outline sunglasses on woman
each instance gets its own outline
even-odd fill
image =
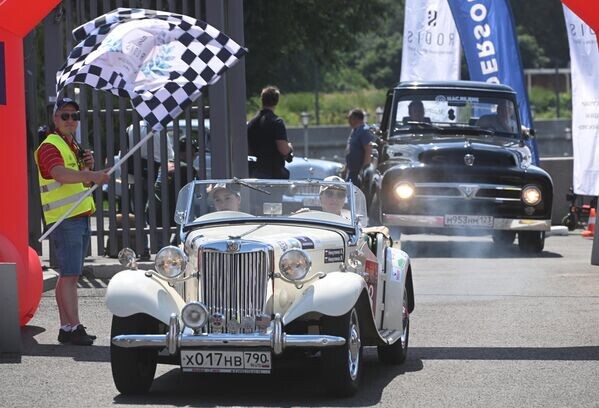
[[[64,112],[60,114],[60,118],[64,121],[66,121],[70,118],[74,121],[79,121],[80,117],[80,113],[78,112],[71,113],[65,112]]]
[[[326,197],[330,198],[345,199],[346,195],[347,194],[343,191],[328,189],[324,191],[324,193]]]

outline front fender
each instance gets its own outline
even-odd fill
[[[307,313],[312,312],[318,312],[330,316],[340,316],[348,312],[356,303],[362,291],[366,289],[366,284],[363,278],[355,273],[347,272],[330,272],[325,277],[315,282],[303,292],[301,296],[292,304],[283,317],[283,323],[287,324]]]
[[[166,282],[154,277],[149,277],[145,275],[145,271],[139,270],[126,270],[117,274],[111,279],[107,288],[106,297],[106,304],[111,313],[120,317],[125,317],[139,313],[144,313],[150,315],[168,325],[170,316],[173,312],[179,314],[185,303],[179,294]]]

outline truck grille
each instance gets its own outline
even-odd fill
[[[211,314],[217,313],[222,315],[227,322],[234,320],[241,322],[243,318],[250,317],[254,320],[263,313],[266,296],[269,273],[269,251],[263,250],[248,252],[239,252],[231,253],[212,250],[200,250],[200,258],[201,262],[200,268],[201,274],[201,298]]]
[[[520,202],[521,198],[521,188],[516,186],[469,183],[459,184],[461,183],[415,183],[416,190],[415,197],[422,199],[432,199],[436,200],[441,199],[478,200],[485,200],[499,202]]]

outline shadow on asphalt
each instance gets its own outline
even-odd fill
[[[559,258],[563,257],[560,253],[546,251],[539,253],[529,253],[521,251],[517,245],[513,245],[505,247],[498,247],[491,242],[469,241],[401,241],[401,249],[409,254],[411,258],[513,258]]]
[[[42,344],[37,341],[36,336],[47,330],[41,327],[28,325],[21,328],[22,356],[72,357],[75,361],[96,362],[110,362],[110,348],[107,346],[101,346],[97,345],[91,346],[79,346],[67,344],[61,344],[57,343],[49,344]]]
[[[574,346],[572,347],[411,347],[409,351],[411,357],[423,360],[497,360],[526,361],[530,360],[547,361],[599,361],[599,346]]]
[[[127,396],[119,395],[113,400],[117,404],[138,404],[188,406],[261,406],[278,407],[301,406],[332,406],[336,407],[359,406],[371,406],[379,404],[385,387],[398,376],[423,369],[422,361],[413,357],[400,366],[384,365],[378,362],[375,349],[367,349],[364,354],[364,371],[360,388],[356,396],[349,399],[338,399],[327,396],[320,375],[320,359],[313,358],[281,362],[272,375],[254,375],[216,374],[212,375],[196,374],[182,374],[177,367],[155,379],[149,394],[142,396]]]

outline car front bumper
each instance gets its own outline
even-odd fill
[[[165,334],[131,334],[115,336],[112,340],[113,345],[126,348],[149,347],[166,348],[172,356],[183,348],[216,348],[220,349],[235,348],[247,348],[264,347],[272,349],[275,355],[282,354],[286,347],[316,348],[335,347],[344,345],[346,340],[342,337],[325,335],[290,335],[283,332],[281,317],[277,314],[272,322],[269,332],[262,334],[184,334],[180,329],[178,316],[172,313],[169,324],[169,331]]]
[[[444,228],[451,229],[494,230],[525,231],[549,231],[551,228],[551,220],[527,219],[494,218],[492,227],[446,226],[444,216],[416,215],[383,214],[383,224],[387,226],[412,227],[421,228]]]

